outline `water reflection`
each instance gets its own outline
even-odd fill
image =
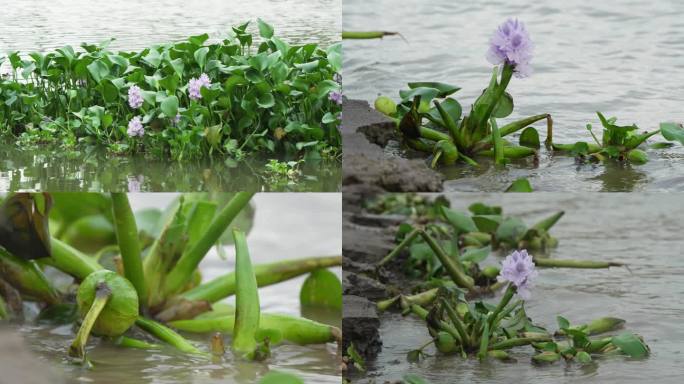
[[[97,150],[64,152],[47,148],[35,150],[20,150],[10,145],[0,145],[0,191],[42,190],[57,191],[119,191],[142,192],[173,191],[232,191],[245,190],[268,191],[312,191],[335,192],[340,190],[341,164],[337,161],[307,161],[301,168],[301,175],[295,179],[273,176],[265,173],[264,160],[253,159],[238,163],[216,159],[205,161],[186,162],[160,161],[143,157],[123,157],[113,156]]]

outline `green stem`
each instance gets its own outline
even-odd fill
[[[169,328],[155,321],[141,317],[136,320],[136,325],[145,331],[158,339],[167,343],[181,351],[186,353],[203,354],[203,353],[180,335]]]
[[[78,280],[83,280],[90,274],[98,270],[105,269],[99,263],[92,258],[84,254],[67,244],[57,239],[51,238],[51,257],[42,259],[39,262],[45,265],[49,265],[61,271],[70,275]]]
[[[439,245],[429,234],[421,230],[420,234],[436,255],[456,285],[462,287],[473,290],[475,286],[472,278],[464,273],[464,272],[460,267]]]
[[[512,77],[513,73],[513,67],[508,64],[504,64],[501,76],[501,80],[496,90],[492,103],[488,105],[485,113],[482,117],[482,120],[478,122],[478,126],[482,126],[490,117],[502,96],[503,96],[508,85]]]
[[[494,154],[495,164],[500,165],[505,165],[504,151],[504,147],[502,139],[495,119],[490,117],[490,123],[492,131],[492,137],[494,149]]]
[[[551,341],[551,338],[547,336],[544,337],[517,338],[508,339],[491,345],[490,344],[489,349],[494,350],[498,350],[509,349],[514,347],[527,345],[538,342],[542,342]]]
[[[563,259],[539,258],[535,258],[534,261],[535,265],[539,267],[560,268],[596,269],[624,266],[624,263],[613,262],[585,260]]]
[[[253,269],[256,276],[258,286],[263,287],[278,283],[319,269],[342,265],[342,256],[324,256],[299,259],[287,260],[267,264],[255,265]],[[231,272],[200,285],[181,294],[180,296],[188,300],[205,300],[213,303],[230,296],[235,293],[236,283],[236,276],[235,272]]]
[[[550,216],[535,224],[534,224],[532,228],[539,230],[547,231],[557,223],[560,218],[562,218],[565,212],[564,211],[560,211]]]
[[[149,343],[145,341],[132,338],[124,336],[120,336],[113,339],[114,344],[121,347],[137,349],[149,350],[160,349],[161,346],[154,344]]]
[[[469,347],[471,344],[471,340],[467,334],[459,316],[455,310],[451,306],[446,299],[442,298],[441,302],[443,306],[446,310],[446,312],[452,323],[458,332],[465,347]]]
[[[249,202],[255,193],[251,192],[238,192],[231,200],[218,214],[211,223],[202,237],[182,255],[177,264],[169,273],[165,280],[163,291],[167,296],[177,292],[191,279],[192,275],[202,259],[221,236],[235,218]]]
[[[116,235],[124,267],[124,275],[133,284],[143,307],[147,302],[147,290],[143,270],[141,252],[139,241],[137,225],[126,193],[111,193],[113,216]]]
[[[515,288],[513,284],[509,284],[502,298],[497,306],[491,315],[488,320],[489,328],[493,328],[495,325],[495,321],[499,315],[499,314],[508,304],[512,298],[515,292]]]
[[[480,360],[484,360],[487,356],[488,347],[490,335],[490,331],[489,320],[486,320],[483,325],[483,333],[480,342],[478,357]]]
[[[104,282],[97,285],[96,295],[90,308],[85,316],[77,334],[68,351],[68,356],[86,362],[85,346],[87,343],[91,330],[100,314],[110,299],[112,294],[111,290]]]
[[[342,39],[379,39],[385,37],[383,36],[388,36],[399,35],[399,32],[377,31],[342,31]]]
[[[386,256],[377,264],[377,267],[381,267],[398,255],[402,250],[412,243],[415,238],[422,232],[420,228],[415,229],[405,236],[403,240]]]
[[[252,267],[244,232],[234,230],[233,235],[235,243],[236,255],[236,305],[234,331],[232,346],[233,351],[241,357],[251,360],[255,358],[257,346],[256,335],[259,328],[260,312],[260,308],[257,283]]]

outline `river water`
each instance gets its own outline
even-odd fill
[[[349,97],[373,101],[380,94],[398,99],[398,91],[412,81],[440,81],[463,87],[455,95],[466,111],[489,81],[492,66],[485,59],[490,36],[498,25],[510,17],[516,17],[525,22],[535,46],[532,76],[524,79],[514,78],[508,88],[516,103],[514,112],[506,121],[546,112],[551,113],[555,121],[554,142],[592,141],[584,126],[591,122],[599,135],[600,127],[595,111],[618,117],[618,122],[627,125],[635,123],[643,130],[655,130],[662,121],[684,122],[684,77],[678,75],[684,68],[684,60],[680,54],[684,46],[684,23],[679,16],[684,12],[684,2],[670,1],[621,0],[606,2],[589,2],[578,0],[502,1],[491,0],[472,2],[441,0],[380,0],[374,1],[346,0],[343,6],[343,30],[383,30],[400,32],[407,41],[395,36],[379,40],[344,40],[344,92]],[[476,169],[456,166],[443,171],[447,177],[446,190],[473,191],[501,191],[516,178],[527,176],[536,190],[581,191],[684,190],[684,147],[678,145],[670,149],[648,150],[651,161],[644,166],[594,165],[576,165],[573,158],[554,156],[542,148],[539,166],[527,162],[511,164],[503,170],[486,166]],[[537,124],[542,140],[546,131],[543,124]]]
[[[615,268],[600,270],[541,269],[530,299],[526,304],[527,313],[535,322],[552,330],[557,329],[555,317],[560,314],[577,325],[605,315],[625,319],[627,329],[643,336],[651,349],[651,355],[645,360],[632,360],[622,357],[596,358],[594,364],[585,365],[558,363],[543,367],[535,367],[529,362],[533,352],[531,346],[512,349],[516,363],[493,362],[480,363],[475,359],[464,360],[456,356],[438,356],[433,346],[425,350],[431,355],[417,364],[406,363],[406,352],[421,346],[429,337],[425,323],[412,316],[403,317],[395,313],[382,315],[381,337],[384,345],[377,361],[369,364],[368,378],[357,382],[366,383],[400,379],[405,372],[418,374],[436,383],[642,383],[648,380],[659,383],[679,383],[684,372],[681,348],[684,341],[681,319],[684,314],[684,261],[681,257],[684,246],[680,231],[684,223],[684,207],[679,194],[587,194],[540,193],[532,194],[446,194],[455,209],[463,210],[476,201],[503,206],[504,213],[521,217],[526,223],[531,224],[558,210],[565,210],[565,215],[550,231],[560,242],[550,257],[618,261],[628,264],[628,268]]]
[[[252,20],[251,32],[257,33],[255,21],[258,17],[273,25],[278,36],[291,43],[301,44],[313,42],[325,46],[339,42],[341,27],[341,0],[200,0],[185,2],[178,0],[26,0],[18,1],[0,0],[0,57],[11,51],[19,51],[25,54],[34,51],[48,51],[68,45],[78,47],[82,42],[95,43],[112,38],[116,39],[109,47],[114,50],[139,50],[154,44],[178,41],[193,35],[209,33],[212,39],[222,38],[232,26]],[[76,153],[67,155],[53,149],[17,151],[14,145],[0,144],[0,191],[45,190],[46,185],[53,191],[237,191],[247,189],[285,191],[339,191],[340,162],[323,163],[314,162],[303,171],[304,176],[295,181],[264,180],[259,171],[263,171],[263,163],[226,165],[222,161],[180,164],[139,158],[118,158],[100,153]]]
[[[49,362],[56,372],[65,372],[66,382],[131,383],[253,383],[270,369],[296,373],[308,383],[340,384],[339,364],[336,344],[305,346],[284,344],[274,347],[272,357],[262,363],[248,363],[236,361],[229,352],[223,362],[213,362],[209,359],[189,356],[170,348],[153,352],[126,350],[101,343],[91,350],[89,356],[97,367],[91,371],[67,363],[66,349],[75,335],[70,325],[59,327],[24,325],[21,331],[33,351],[39,353],[40,359]],[[256,194],[252,202],[256,209],[253,228],[247,237],[253,264],[306,257],[341,254],[341,198],[339,194],[270,194]],[[258,290],[262,311],[300,316],[299,291],[305,276]],[[234,249],[227,246],[228,260],[221,260],[213,250],[200,265],[204,280],[213,279],[234,269]],[[150,207],[164,208],[178,195],[172,194],[135,194],[130,197],[133,210]],[[188,335],[205,351],[209,346],[209,335],[195,336]],[[342,320],[338,317],[327,321],[339,327]],[[342,270],[336,267],[335,272],[340,275]],[[234,305],[234,297],[226,300]]]

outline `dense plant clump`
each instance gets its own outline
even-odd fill
[[[247,31],[248,23],[232,28],[226,39],[210,44],[208,34],[193,36],[183,42],[157,45],[138,52],[114,52],[107,49],[110,41],[95,45],[83,44],[81,53],[68,46],[46,54],[35,52],[23,58],[17,51],[0,58],[0,67],[6,60],[11,71],[0,78],[0,131],[15,137],[20,146],[50,143],[73,147],[79,144],[104,146],[116,153],[149,153],[156,157],[171,157],[179,160],[219,154],[239,159],[251,153],[299,158],[328,156],[339,149],[340,94],[341,44],[336,44],[324,49],[315,44],[291,45],[276,37],[272,26],[258,20],[260,43]]]
[[[236,356],[252,359],[266,359],[271,348],[285,342],[306,345],[341,341],[341,331],[336,327],[300,317],[260,312],[258,288],[277,283],[305,274],[311,274],[308,280],[313,287],[322,285],[320,270],[341,264],[341,256],[314,257],[252,265],[245,234],[252,228],[253,209],[250,204],[253,193],[241,192],[233,195],[183,194],[164,210],[147,209],[134,213],[126,194],[13,194],[0,203],[0,320],[23,320],[25,300],[33,302],[41,311],[38,317],[42,323],[81,324],[67,352],[72,361],[90,366],[85,349],[91,333],[102,337],[102,341],[133,348],[155,350],[161,347],[156,342],[166,343],[183,352],[220,360],[225,353],[223,333],[231,335]],[[236,269],[203,284],[198,265],[214,246],[223,255],[223,245],[235,243],[237,259]],[[47,267],[54,268],[73,278],[78,287],[76,296],[56,286],[44,272]],[[213,336],[209,354],[168,327],[197,333],[222,332]],[[325,307],[331,296],[340,297],[340,289],[321,293],[317,301],[305,300],[301,305]],[[218,302],[231,295],[236,295],[236,306]],[[42,253],[31,252],[37,246],[33,243],[50,244]],[[301,297],[312,298],[311,288],[302,287]]]

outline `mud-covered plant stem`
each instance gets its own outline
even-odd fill
[[[124,273],[126,278],[132,283],[135,288],[141,304],[147,303],[147,290],[142,266],[141,249],[139,242],[137,225],[126,193],[112,193],[111,196],[115,231],[124,267]]]
[[[232,346],[233,351],[240,357],[251,360],[255,358],[257,347],[256,334],[259,328],[260,308],[256,278],[253,271],[244,232],[238,230],[234,230],[233,235],[235,243],[236,257],[236,285],[237,289],[236,294],[236,302],[235,319]]]
[[[195,270],[203,258],[211,248],[218,240],[234,219],[249,202],[255,193],[253,192],[238,192],[230,201],[217,215],[207,229],[202,237],[184,253],[178,261],[177,265],[172,269],[166,277],[163,291],[166,296],[176,293],[190,280]]]
[[[85,363],[85,345],[86,345],[91,331],[98,317],[111,297],[112,293],[110,288],[104,282],[97,285],[96,294],[92,304],[85,317],[84,318],[76,336],[68,351],[68,355]]]

